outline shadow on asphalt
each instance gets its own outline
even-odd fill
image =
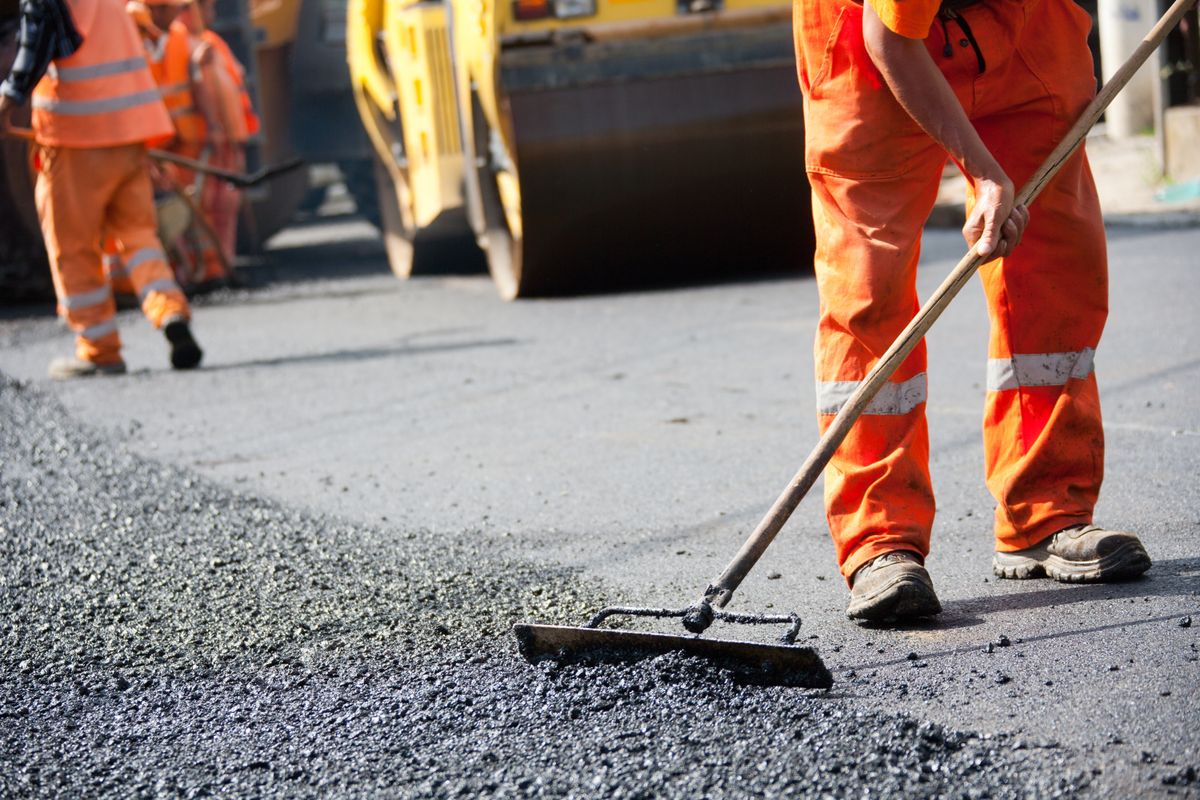
[[[336,350],[322,353],[314,353],[259,359],[206,366],[203,371],[210,372],[297,365],[360,361],[422,355],[496,347],[506,347],[520,344],[520,340],[512,338],[497,338],[448,343],[419,345],[407,344],[394,346]]]
[[[1013,644],[1031,645],[1036,643],[1081,636],[1088,637],[1107,631],[1144,625],[1176,621],[1183,616],[1200,614],[1200,608],[1145,619],[1116,622],[1104,625],[1025,637],[1015,640]],[[843,670],[867,670],[902,664],[915,660],[926,661],[980,651],[985,648],[987,643],[978,643],[971,645],[927,653],[917,653],[917,660],[908,656],[879,661],[850,664],[839,668]]]
[[[1126,600],[1135,597],[1191,597],[1195,594],[1197,577],[1200,572],[1200,557],[1157,561],[1148,575],[1140,579],[1119,583],[1089,584],[1055,589],[946,602],[943,617],[926,623],[908,626],[902,630],[930,630],[963,627],[984,621],[979,615],[1007,611],[1050,607],[1071,603]],[[1018,643],[1027,645],[1082,636],[1089,637],[1106,631],[1151,624],[1177,621],[1186,616],[1200,616],[1200,608],[1180,608],[1170,614],[1023,637]],[[986,646],[986,641],[970,645],[917,655],[920,660],[925,661],[979,651]],[[866,670],[901,664],[914,659],[907,657],[845,665],[842,669]]]
[[[947,609],[960,614],[987,614],[1009,611],[1053,607],[1067,604],[1144,597],[1190,596],[1195,592],[1200,568],[1200,557],[1154,561],[1153,568],[1145,575],[1131,581],[1064,586],[1058,585],[1053,589],[1019,592],[946,602]]]

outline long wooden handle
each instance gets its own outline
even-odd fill
[[[35,134],[33,130],[26,128],[11,126],[3,130],[3,135],[12,138],[30,142],[36,142]]]
[[[293,159],[285,163],[262,169],[253,174],[246,174],[214,166],[202,161],[159,149],[147,149],[147,155],[155,160],[174,164],[221,179],[239,188],[251,188],[279,174],[293,170],[303,165],[303,160]],[[31,142],[36,142],[35,132],[27,128],[10,127],[2,132],[9,137]]]
[[[875,396],[985,260],[973,247],[927,301],[846,402],[792,480],[723,572],[706,590],[701,602],[724,607],[745,577],[757,562],[817,479],[855,423]],[[1016,196],[1015,203],[1029,205],[1074,151],[1117,94],[1197,0],[1176,0],[1130,57],[1103,87],[1067,134]]]

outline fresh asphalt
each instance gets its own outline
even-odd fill
[[[505,630],[520,618],[575,623],[604,602],[685,605],[714,577],[814,443],[811,345],[817,306],[813,281],[802,276],[587,298],[501,304],[482,275],[392,280],[366,227],[348,220],[330,220],[280,236],[271,257],[279,272],[269,287],[216,295],[199,303],[195,330],[209,356],[197,374],[167,372],[164,344],[133,312],[120,316],[131,376],[54,385],[42,378],[47,361],[70,350],[70,336],[39,309],[6,310],[0,320],[0,548],[0,716],[0,795],[239,795],[858,796],[1197,796],[1200,792],[1200,516],[1196,503],[1200,456],[1199,273],[1200,230],[1111,232],[1111,322],[1097,358],[1108,437],[1107,476],[1098,521],[1141,531],[1156,565],[1144,580],[1102,587],[995,581],[989,570],[991,501],[983,485],[980,428],[987,318],[978,286],[968,288],[931,334],[929,415],[939,514],[929,566],[947,611],[934,623],[898,631],[859,628],[844,620],[845,595],[814,491],[735,599],[735,611],[797,611],[836,679],[831,692],[737,685],[725,674],[673,656],[628,666],[525,665]],[[920,282],[926,294],[962,253],[958,236],[929,232]]]

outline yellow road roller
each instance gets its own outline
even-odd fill
[[[406,277],[443,241],[474,235],[503,298],[588,292],[800,268],[811,263],[812,239],[808,185],[804,170],[801,96],[796,82],[789,5],[775,0],[349,0],[347,48],[356,104],[376,154],[381,210],[391,267]]]

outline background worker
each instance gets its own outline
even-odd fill
[[[239,173],[245,171],[245,147],[250,137],[259,131],[259,122],[245,87],[244,70],[225,41],[210,27],[215,19],[215,0],[199,0],[189,4],[179,20],[200,43],[193,58],[202,66],[201,83],[211,100],[212,118],[206,118],[206,151],[210,165]],[[228,280],[228,269],[235,257],[238,218],[243,193],[231,183],[201,176],[200,208],[217,236],[220,254],[209,248],[204,252],[203,280],[207,282]]]
[[[221,130],[221,114],[216,86],[220,79],[216,66],[200,38],[192,34],[182,17],[189,12],[190,0],[136,0],[125,7],[141,33],[146,57],[174,125],[174,133],[153,144],[158,147],[192,159],[212,163],[213,148],[210,136]],[[195,223],[179,240],[167,243],[173,257],[177,278],[189,287],[225,277],[224,260],[218,255],[219,241]],[[197,201],[203,215],[202,195],[208,180],[192,170],[174,165],[160,165],[160,188],[175,192],[184,192]],[[114,285],[121,286],[121,266],[114,263]],[[209,264],[215,264],[215,274],[209,275]]]
[[[112,293],[100,262],[103,237],[111,237],[128,269],[146,317],[169,339],[171,365],[181,370],[197,366],[203,356],[189,329],[190,309],[167,264],[155,231],[156,223],[145,142],[171,132],[170,121],[144,59],[137,33],[118,0],[26,0],[22,5],[21,46],[12,72],[0,87],[0,132],[8,128],[13,107],[32,96],[37,168],[36,201],[61,313],[77,335],[76,356],[53,361],[50,376],[60,378],[124,372]]]
[[[1136,536],[1091,525],[1103,473],[1103,433],[1093,358],[1107,315],[1106,243],[1096,190],[1082,149],[1065,164],[1031,211],[1014,205],[1013,185],[1026,182],[1095,94],[1086,11],[1064,0],[946,0],[866,0],[796,0],[794,19],[799,78],[805,98],[806,153],[817,239],[815,268],[822,305],[816,347],[818,409],[822,430],[919,308],[915,285],[921,229],[934,203],[948,153],[970,180],[966,243],[995,258],[981,268],[991,324],[984,427],[987,484],[996,499],[994,572],[1005,579],[1048,575],[1063,582],[1127,578],[1149,569],[1150,559]],[[826,470],[826,511],[842,572],[852,589],[848,617],[864,620],[902,619],[937,614],[941,607],[924,566],[935,508],[928,467],[925,350],[922,342],[868,407]]]

